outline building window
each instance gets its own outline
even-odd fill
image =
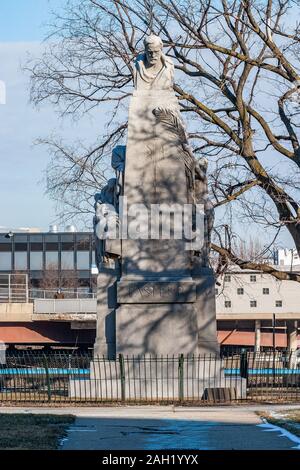
[[[46,270],[58,270],[58,252],[46,252]]]
[[[12,256],[10,252],[0,252],[0,271],[11,271],[12,269]]]
[[[28,246],[28,244],[26,243],[15,243],[15,252],[27,252]]]
[[[227,282],[231,282],[231,275],[225,275],[224,277],[224,281]]]
[[[59,246],[57,242],[46,242],[46,246],[45,248],[47,252],[58,252]]]
[[[41,242],[31,242],[30,245],[30,251],[33,252],[43,252],[43,243]]]
[[[269,295],[269,292],[270,294],[269,288],[263,288],[263,295]]]
[[[237,294],[240,295],[244,295],[244,289],[242,288],[238,288],[237,290]]]
[[[77,254],[77,269],[80,270],[90,270],[91,266],[90,265],[90,252],[88,251],[78,251]]]
[[[281,300],[277,300],[275,304],[277,308],[278,307],[282,307],[282,303],[283,304]]]
[[[74,242],[61,242],[61,250],[64,251],[68,252],[73,251],[73,253],[75,249],[75,245]]]
[[[90,249],[90,237],[87,235],[80,235],[78,233],[76,237],[77,251],[89,251]]]
[[[70,251],[62,251],[61,254],[61,269],[64,270],[74,270],[74,252]]]
[[[11,243],[0,243],[0,252],[10,252],[12,251],[12,247]]]
[[[219,291],[217,290],[219,289],[215,288],[215,295],[218,296]]]
[[[250,307],[252,308],[256,308],[257,306],[257,301],[256,300],[252,300],[251,302],[250,300]]]
[[[256,282],[256,275],[250,275],[250,282]]]
[[[19,271],[24,271],[28,269],[27,264],[27,252],[16,252],[15,255],[15,269],[16,271],[21,270]]]
[[[34,271],[35,270],[43,270],[43,252],[41,251],[34,251],[30,253],[30,269]]]
[[[225,301],[225,308],[231,308],[231,301]]]

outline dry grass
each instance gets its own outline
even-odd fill
[[[265,412],[256,412],[260,417],[266,419],[270,423],[283,428],[297,436],[300,437],[300,410],[288,410],[286,411],[282,411],[279,413],[273,414]]]
[[[75,417],[68,415],[57,416],[53,415],[15,414],[0,414],[0,450],[54,450],[58,448],[60,440],[66,435],[66,429],[74,422]]]

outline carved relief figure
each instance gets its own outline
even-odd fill
[[[111,164],[116,174],[116,178],[111,178],[98,194],[95,195],[95,203],[94,230],[96,245],[96,263],[98,267],[103,263],[107,263],[110,258],[114,259],[120,257],[121,251],[119,236],[119,198],[123,193],[125,164],[126,150],[126,146],[119,145],[114,148],[112,154]],[[109,238],[109,233],[112,238]]]
[[[194,191],[194,180],[196,160],[193,154],[192,148],[189,144],[188,139],[188,135],[183,121],[181,117],[180,113],[175,110],[171,109],[163,108],[156,108],[152,111],[158,122],[165,124],[166,128],[171,131],[172,131],[179,137],[182,148],[182,152],[178,156],[178,158],[183,158],[185,165],[189,193],[192,195],[191,200],[195,202],[193,197]]]
[[[207,172],[208,162],[206,158],[202,158],[197,161],[195,168],[195,195],[196,203],[204,205],[205,221],[205,245],[204,249],[207,255],[209,254],[211,239],[212,230],[213,230],[215,216],[213,204],[209,197],[208,191],[208,187]]]
[[[115,198],[114,205],[118,211],[119,205],[119,197],[123,194],[124,182],[125,163],[126,153],[126,146],[119,145],[113,149],[112,156],[111,164],[113,169],[115,170],[116,176]]]

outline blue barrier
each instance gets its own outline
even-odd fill
[[[266,369],[249,369],[247,370],[248,376],[254,375],[258,376],[265,375],[273,375],[275,371],[276,376],[277,375],[296,375],[300,374],[300,369],[275,368],[268,368]],[[236,376],[240,375],[240,370],[238,369],[224,369],[225,376],[226,375],[236,375]]]
[[[34,375],[44,375],[47,373],[51,375],[64,376],[72,375],[76,376],[81,375],[90,376],[90,369],[81,369],[73,368],[69,369],[59,368],[49,368],[46,372],[46,368],[33,368],[29,369],[21,368],[6,368],[0,367],[0,376],[19,375],[23,376]],[[259,376],[262,375],[274,375],[274,371],[276,375],[296,375],[300,374],[300,369],[274,368],[267,368],[263,369],[248,369],[248,376],[255,375]],[[240,369],[224,369],[225,376],[226,375],[240,376]]]
[[[85,375],[89,376],[91,370],[87,369],[79,369],[73,368],[69,369],[57,368],[50,368],[46,370],[45,368],[33,368],[29,369],[17,368],[0,368],[0,375],[18,375],[18,376],[22,375],[26,376],[31,375],[46,375],[46,373],[53,375],[61,376],[70,375]]]

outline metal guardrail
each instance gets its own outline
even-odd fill
[[[294,402],[300,400],[300,366],[297,354],[285,351],[278,353],[258,353],[227,354],[220,357],[212,355],[159,357],[155,356],[135,356],[128,357],[120,355],[113,361],[103,357],[93,357],[89,354],[44,354],[31,352],[7,354],[5,364],[0,365],[0,403],[79,403],[96,404],[110,402],[142,403],[163,402],[169,403],[180,402],[203,404],[210,402],[219,403],[247,400],[258,402]],[[219,386],[219,376],[223,378],[223,387]],[[243,383],[245,393],[240,393]]]
[[[28,282],[28,275],[24,274],[0,274],[0,303],[26,303],[29,301]]]
[[[95,299],[98,295],[94,292],[88,292],[85,290],[78,290],[80,289],[73,290],[65,289],[61,289],[61,294],[64,299]],[[31,288],[29,291],[29,298],[31,302],[37,299],[55,299],[58,293],[57,289],[48,289]]]
[[[97,299],[50,299],[46,300],[40,299],[34,299],[34,314],[88,314],[96,314],[97,308]]]

